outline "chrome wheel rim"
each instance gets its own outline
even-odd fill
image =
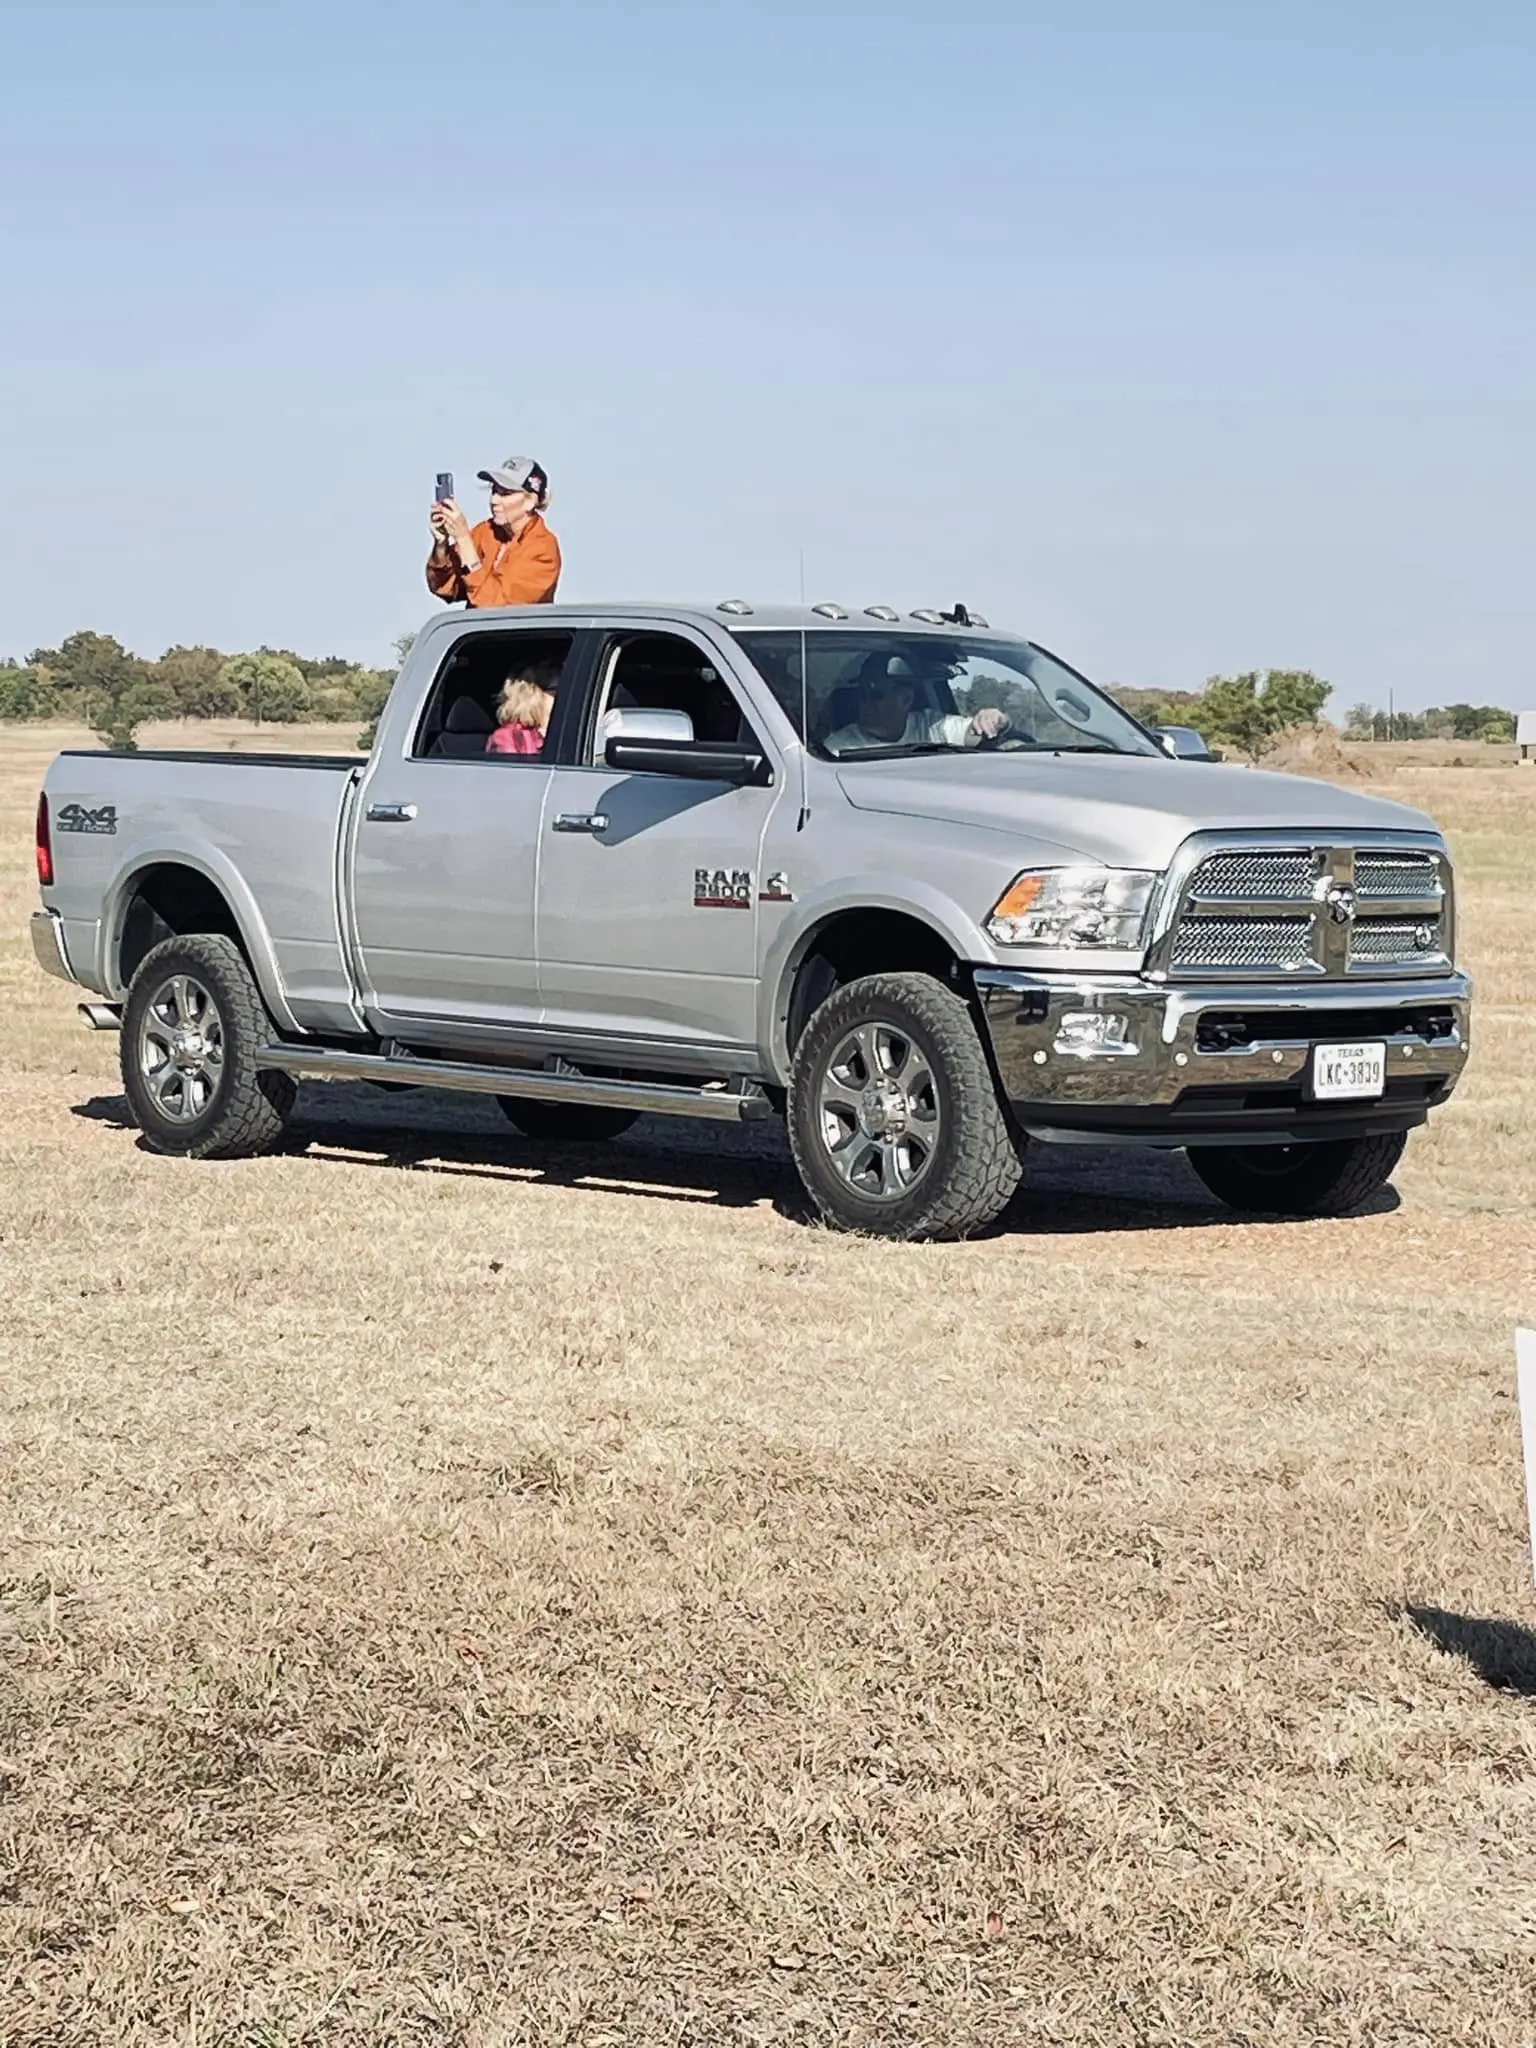
[[[857,1025],[838,1042],[822,1073],[817,1096],[817,1123],[827,1160],[839,1180],[862,1200],[884,1204],[896,1202],[911,1193],[931,1171],[942,1135],[943,1119],[938,1090],[928,1056],[913,1036],[893,1025],[873,1022]]]
[[[170,976],[151,995],[138,1036],[138,1068],[154,1107],[169,1123],[194,1123],[210,1106],[223,1079],[225,1050],[222,1020],[210,991],[194,976],[183,973]]]

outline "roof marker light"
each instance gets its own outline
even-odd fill
[[[877,604],[865,607],[865,615],[884,622],[899,623],[899,613],[893,608],[887,605]]]
[[[753,610],[752,606],[744,600],[737,598],[721,601],[716,608],[720,612],[738,616],[750,616]]]
[[[849,616],[848,610],[835,603],[829,602],[823,602],[811,606],[812,612],[826,618],[836,620],[846,620]]]
[[[912,619],[925,624],[942,624],[946,622],[943,614],[939,611],[931,608],[915,610],[909,614]]]

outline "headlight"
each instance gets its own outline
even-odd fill
[[[1138,950],[1152,896],[1160,877],[1156,872],[1092,867],[1071,867],[1027,872],[1017,878],[989,913],[985,928],[998,945],[1056,949]]]

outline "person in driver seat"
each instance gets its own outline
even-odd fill
[[[1007,714],[997,707],[984,707],[972,714],[960,712],[946,714],[930,708],[914,710],[917,682],[912,669],[900,655],[872,654],[861,665],[858,682],[859,694],[855,720],[830,734],[824,743],[828,753],[837,756],[888,746],[942,745],[958,748],[975,746],[985,739],[998,737],[1012,729]]]

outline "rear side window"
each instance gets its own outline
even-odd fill
[[[546,706],[544,692],[555,697],[570,666],[575,639],[574,633],[505,628],[456,638],[444,660],[428,696],[412,750],[415,759],[484,759],[504,765],[537,764],[543,753],[543,734],[532,720]]]

